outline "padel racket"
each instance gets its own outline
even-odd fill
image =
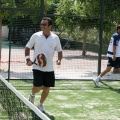
[[[44,67],[47,65],[47,59],[45,54],[43,53],[39,53],[41,54],[38,54],[34,61],[33,60],[32,64],[36,64],[37,66]]]

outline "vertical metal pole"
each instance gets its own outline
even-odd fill
[[[11,13],[10,21],[9,34],[8,39],[9,37],[9,56],[8,69],[8,82],[10,78],[10,66],[11,54],[11,40],[12,28],[12,15]]]
[[[101,0],[101,10],[100,21],[100,25],[99,38],[99,47],[98,60],[98,76],[100,74],[101,70],[101,62],[102,48],[102,41],[103,29],[104,15],[104,0]]]
[[[41,16],[40,14],[41,18],[40,16],[41,20],[44,15],[44,0],[41,0]]]

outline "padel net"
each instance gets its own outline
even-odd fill
[[[4,110],[7,112],[9,120],[51,120],[43,113],[35,106],[30,102],[19,92],[9,83],[0,75],[0,103]]]

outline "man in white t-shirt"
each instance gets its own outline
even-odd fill
[[[103,76],[107,73],[113,68],[111,67],[119,68],[120,66],[120,26],[117,26],[117,32],[116,32],[112,35],[111,40],[109,44],[107,53],[108,61],[106,69],[102,72],[100,74],[97,78],[93,79],[93,81],[98,88],[99,84],[99,80],[100,81],[102,76]]]
[[[35,94],[41,90],[43,86],[43,92],[42,90],[40,101],[38,105],[38,109],[39,109],[44,113],[45,113],[45,109],[43,107],[43,103],[46,99],[49,93],[50,87],[54,87],[55,85],[55,78],[53,64],[53,57],[56,50],[58,53],[58,59],[56,60],[56,64],[59,65],[61,65],[62,55],[62,48],[60,42],[60,40],[58,36],[52,32],[51,31],[52,26],[52,22],[51,18],[47,17],[44,17],[41,22],[41,31],[37,32],[32,35],[30,39],[26,45],[25,50],[26,64],[29,66],[33,65],[33,86],[32,90],[30,94],[29,101],[33,103],[34,105]],[[42,67],[39,66],[35,64],[34,65],[30,59],[30,49],[34,48],[34,59],[36,58],[38,54],[43,53],[45,54],[47,61],[47,62],[46,66]]]

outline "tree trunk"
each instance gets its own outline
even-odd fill
[[[86,42],[87,34],[88,30],[87,27],[85,27],[83,35],[83,49],[82,47],[83,52],[82,50],[82,55],[85,56],[86,54]]]
[[[2,16],[0,16],[0,72],[1,70],[1,59],[2,47]]]

